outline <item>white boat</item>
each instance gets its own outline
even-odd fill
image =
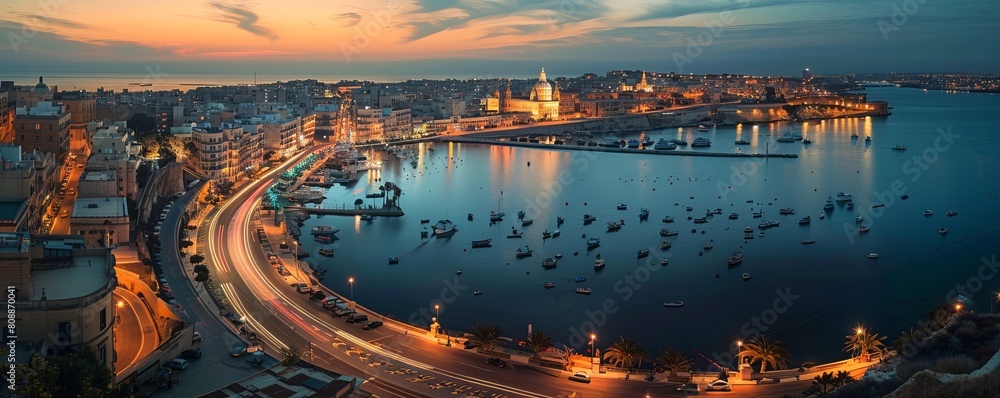
[[[871,259],[875,259],[879,258],[879,254],[874,252],[867,254],[867,258]]]
[[[435,225],[433,229],[433,234],[438,238],[445,238],[449,237],[453,235],[457,232],[456,226],[449,220],[439,220]]]
[[[671,141],[664,138],[660,138],[653,146],[653,149],[658,150],[673,150],[677,148],[677,144]]]
[[[696,137],[691,144],[692,147],[707,147],[711,146],[711,142],[709,139],[702,137]]]
[[[708,127],[702,124],[699,124],[697,128],[698,130],[704,132],[704,131],[708,131]]]
[[[672,245],[670,241],[669,241],[663,240],[665,241],[661,241],[660,245],[660,249],[662,250],[666,250],[671,248]]]
[[[552,268],[556,267],[558,261],[553,258],[545,258],[542,262],[543,269],[544,268]]]
[[[834,200],[832,196],[828,196],[828,198],[825,204],[824,205],[824,210],[832,210],[834,207]]]
[[[649,215],[649,213],[648,209],[644,208],[642,208],[640,209],[639,218],[642,220],[648,219]]]
[[[935,213],[931,210],[925,210],[923,213],[924,216],[931,216]]]
[[[949,211],[945,214],[950,217],[953,216],[957,215],[959,213],[956,211]]]
[[[675,221],[674,217],[670,216],[665,216],[662,220],[663,223],[671,223]]]
[[[751,279],[751,277],[749,273],[743,273],[742,276],[741,276],[744,281],[747,281]]]
[[[644,249],[640,249],[637,253],[637,258],[643,258],[648,256],[649,254],[649,249],[647,248],[642,248]]]
[[[627,204],[623,203],[618,203],[616,207],[618,211],[619,210],[627,210]]]
[[[592,293],[592,289],[588,288],[579,287],[575,289],[575,291],[576,293],[588,295]]]
[[[339,232],[338,228],[334,226],[322,225],[312,227],[311,232],[312,236],[331,236]]]
[[[596,258],[595,261],[593,268],[597,270],[603,269],[606,265],[606,261],[605,260],[601,258]]]
[[[839,192],[836,197],[836,202],[840,203],[847,202],[851,202],[853,199],[852,195],[847,193],[841,192]]]
[[[732,266],[739,265],[742,261],[742,256],[741,252],[734,252],[727,260],[727,265]]]
[[[598,238],[589,238],[587,242],[587,246],[589,250],[596,247],[600,245],[600,239]]]
[[[684,303],[683,301],[673,301],[669,302],[664,302],[663,305],[665,307],[681,307],[685,304]]]
[[[665,237],[670,236],[675,236],[679,234],[679,232],[675,230],[672,230],[664,228],[665,229],[661,229],[660,234],[660,235]]]
[[[943,235],[946,234],[947,234],[948,230],[947,228],[941,228],[939,231],[939,233]]]
[[[547,289],[556,287],[556,284],[551,282],[548,282],[543,284],[543,287]]]
[[[560,232],[561,233],[559,229],[557,229],[552,232],[552,238],[560,236]]]
[[[561,259],[563,256],[564,255],[560,252],[561,253],[557,253],[553,256],[557,259]]]
[[[624,224],[622,224],[618,222],[608,222],[607,225],[607,231],[611,232],[612,231],[617,231],[621,229],[623,225]]]
[[[303,186],[285,195],[287,198],[294,201],[313,201],[323,199],[326,191],[325,188],[310,186]]]

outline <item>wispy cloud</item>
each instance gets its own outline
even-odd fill
[[[332,16],[331,18],[335,21],[340,23],[343,27],[348,28],[355,26],[361,21],[362,17],[359,13],[349,12],[351,13],[344,13]]]
[[[8,15],[14,16],[16,18],[0,18],[0,21],[4,21],[12,23],[18,23],[29,24],[37,29],[37,28],[46,26],[51,27],[74,29],[90,29],[91,27],[85,24],[66,19],[47,16],[46,15],[20,12],[14,12]]]
[[[214,1],[208,3],[209,5],[223,13],[216,21],[234,23],[237,28],[258,36],[272,40],[278,39],[278,36],[273,33],[269,28],[259,25],[258,22],[259,18],[257,14],[240,5],[229,5]]]

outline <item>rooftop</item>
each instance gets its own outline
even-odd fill
[[[26,201],[27,200],[7,201],[0,201],[0,221],[14,221],[20,209]]]
[[[83,173],[80,179],[82,181],[113,181],[115,177],[115,170],[105,170],[103,171],[91,171]]]
[[[201,397],[205,398],[244,397],[251,393],[260,398],[277,397],[303,398],[308,397],[346,397],[348,393],[355,389],[353,385],[360,382],[357,378],[329,372],[301,360],[294,365],[287,366],[280,364]]]
[[[92,294],[107,285],[111,276],[107,275],[106,256],[77,256],[72,259],[74,265],[70,267],[45,270],[32,270],[31,274],[32,294],[31,300],[36,301],[41,300],[43,294],[47,300],[57,300],[79,298]]]
[[[34,107],[20,107],[16,108],[16,116],[60,116],[66,112],[65,109],[61,103],[54,103],[50,101],[41,101]]]
[[[72,217],[77,218],[96,217],[94,218],[107,217],[128,217],[126,201],[125,197],[107,197],[105,198],[78,198],[75,202]]]
[[[27,233],[17,232],[9,232],[7,233],[0,233],[0,252],[6,253],[15,252],[20,252],[24,253],[28,251],[29,241]]]

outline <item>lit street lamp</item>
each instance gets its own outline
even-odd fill
[[[354,278],[350,276],[348,280],[350,285],[351,298],[351,302],[353,307],[356,308],[356,304],[354,300],[353,292],[353,288]]]
[[[738,356],[739,364],[741,365],[743,364],[742,355],[742,350],[743,342],[740,340],[737,341],[738,349]]]
[[[594,343],[595,343],[596,336],[595,334],[591,334],[590,336],[591,340],[591,356],[592,362],[595,355]]]
[[[996,293],[996,297],[991,299],[991,315],[993,312],[993,307],[995,302],[1000,302],[1000,293]]]

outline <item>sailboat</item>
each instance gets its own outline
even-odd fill
[[[500,209],[500,202],[502,199],[502,195],[501,197],[498,201],[498,206],[496,211],[491,211],[490,217],[490,221],[493,222],[498,222],[503,221],[503,219],[505,215],[505,213],[501,212]]]

